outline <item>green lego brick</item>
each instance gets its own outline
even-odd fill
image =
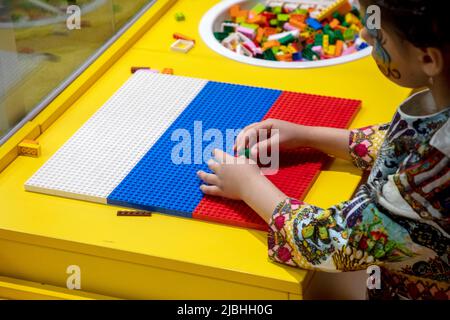
[[[181,12],[179,12],[175,14],[175,17],[176,21],[184,21],[185,19],[185,15]]]
[[[277,17],[278,20],[284,22],[288,21],[289,19],[289,15],[287,14],[278,14]]]
[[[266,6],[264,4],[260,3],[257,4],[250,10],[256,13],[257,14],[259,14],[263,12],[264,10],[265,12]]]
[[[315,37],[315,45],[320,45],[320,47],[323,43],[323,34],[317,34]]]
[[[246,158],[250,158],[250,149],[248,148],[244,148],[246,149],[241,149],[238,154],[240,156],[245,156]]]
[[[282,7],[274,7],[273,9],[272,7],[272,12],[276,14],[278,14],[282,13]]]
[[[345,20],[345,17],[342,15],[338,13],[340,12],[334,12],[333,14],[333,18],[334,18],[340,21],[341,25]]]
[[[267,49],[269,50],[264,51],[263,55],[265,60],[270,60],[275,61],[276,59],[276,58],[272,50],[271,49]]]
[[[294,12],[296,14],[298,14],[307,15],[308,13],[309,12],[305,9],[296,9]]]
[[[230,33],[235,31],[235,28],[231,26],[224,26],[223,31],[227,33]]]
[[[227,37],[228,37],[229,33],[227,32],[214,32],[214,36],[218,41],[222,41],[223,40]]]
[[[351,13],[355,15],[357,18],[361,19],[361,17],[360,10],[355,7],[353,7],[351,11]]]
[[[329,36],[329,44],[334,45],[336,42],[336,37],[333,31],[326,31],[323,33]]]
[[[259,26],[257,24],[241,23],[240,25],[243,27],[248,28],[254,30],[256,30]]]
[[[285,45],[287,44],[295,41],[295,37],[291,34],[288,34],[288,35],[278,40],[281,43],[279,44]]]
[[[355,37],[355,31],[351,29],[347,29],[344,33],[343,35],[344,39],[344,40],[349,41],[353,40]]]
[[[320,55],[319,55],[311,49],[309,48],[305,48],[302,52],[302,56],[307,60],[313,61],[314,60],[320,60]],[[315,58],[317,59],[314,59]]]
[[[344,41],[344,37],[341,30],[338,30],[334,31],[334,33],[336,40],[340,40]]]
[[[312,50],[312,49],[314,45],[315,44],[309,44],[307,45],[306,45],[304,50]]]

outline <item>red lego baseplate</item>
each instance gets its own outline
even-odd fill
[[[347,128],[358,111],[361,105],[361,101],[348,99],[329,97],[291,92],[283,92],[263,119],[273,118],[292,122],[303,125],[342,128]],[[324,154],[314,150],[303,148],[302,149],[281,153],[279,171],[275,174],[267,177],[287,195],[301,200],[305,196],[329,158]],[[236,201],[217,197],[205,196],[193,212],[193,218],[265,231],[268,229],[267,224],[249,207],[243,201]]]

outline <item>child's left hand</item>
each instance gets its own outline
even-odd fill
[[[202,181],[206,183],[200,187],[203,193],[210,195],[224,197],[237,200],[244,200],[246,189],[257,180],[263,177],[257,164],[253,161],[242,156],[237,158],[218,149],[215,149],[213,155],[214,159],[208,160],[208,166],[212,171],[214,173],[207,173],[203,171],[198,171],[197,174]]]

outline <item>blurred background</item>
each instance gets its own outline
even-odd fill
[[[153,1],[145,0],[0,0],[0,140],[17,124],[66,79],[78,69],[120,29],[128,21],[134,16],[147,4]],[[68,30],[66,21],[69,16],[66,9],[71,5],[77,5],[81,10],[81,29]]]

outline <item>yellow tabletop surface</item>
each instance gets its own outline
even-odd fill
[[[110,67],[48,128],[41,127],[42,132],[37,139],[42,146],[42,156],[38,158],[17,157],[0,174],[0,273],[13,277],[33,278],[23,269],[18,270],[14,259],[22,259],[19,254],[13,256],[4,241],[12,241],[145,265],[260,287],[301,296],[305,281],[309,272],[272,263],[267,259],[267,234],[263,232],[154,213],[151,218],[125,218],[116,216],[117,207],[62,198],[23,191],[25,181],[38,170],[129,77],[131,66],[148,66],[155,69],[173,68],[176,74],[212,80],[363,100],[363,106],[350,127],[356,127],[389,121],[399,103],[408,96],[409,90],[395,86],[381,74],[371,57],[342,65],[323,68],[296,70],[273,69],[251,66],[227,59],[210,50],[199,36],[198,24],[204,13],[219,1],[213,0],[180,0],[176,1],[159,1],[160,6],[165,2],[172,2],[173,6],[160,9],[164,11],[156,22]],[[324,207],[348,199],[352,194],[360,179],[360,173],[349,163],[335,161],[318,179],[306,197],[307,202]],[[172,52],[170,48],[173,32],[179,32],[196,38],[196,46],[187,54]],[[51,261],[39,261],[39,257],[35,257],[35,269],[52,270]],[[61,286],[62,276],[46,277],[45,281]],[[174,19],[175,12],[184,12],[187,21],[179,22]],[[88,281],[104,274],[86,275]],[[95,292],[95,286],[85,286]],[[41,281],[36,278],[23,280]],[[24,258],[22,263],[31,263]],[[38,117],[33,121],[44,121]]]

